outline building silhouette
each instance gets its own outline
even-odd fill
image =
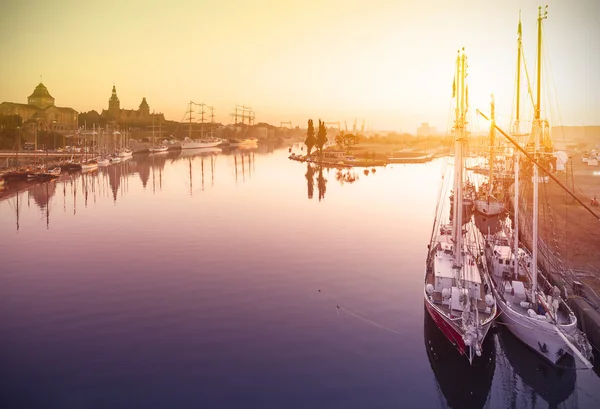
[[[109,98],[108,105],[108,109],[102,111],[101,115],[107,122],[111,122],[119,125],[122,129],[139,127],[144,128],[156,121],[157,125],[160,121],[164,121],[164,114],[160,113],[150,113],[150,108],[144,96],[137,110],[129,109],[121,109],[120,105],[120,101],[117,95],[116,86],[113,85],[111,97]]]
[[[68,107],[56,107],[55,101],[44,84],[40,82],[34,90],[27,100],[27,104],[12,102],[2,102],[0,105],[0,114],[5,115],[19,115],[22,119],[24,128],[31,131],[38,129],[42,129],[46,127],[52,130],[77,130],[78,112],[72,108]]]

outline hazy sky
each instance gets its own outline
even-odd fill
[[[304,126],[308,118],[351,122],[364,119],[371,128],[413,131],[421,122],[428,122],[439,129],[447,129],[451,97],[454,62],[457,49],[465,46],[469,59],[469,96],[471,108],[489,109],[489,93],[495,93],[499,123],[507,123],[511,117],[516,65],[516,40],[518,13],[522,8],[524,44],[530,76],[534,75],[537,8],[541,1],[393,0],[317,0],[289,1],[285,0],[137,1],[4,0],[0,8],[0,101],[24,102],[41,78],[60,106],[69,106],[81,111],[106,109],[114,82],[123,108],[137,108],[145,95],[152,111],[163,112],[169,120],[182,120],[189,99],[215,106],[216,121],[230,123],[235,104],[253,106],[257,120],[279,125],[281,120]],[[549,16],[544,25],[549,64],[545,67],[553,74],[544,91],[555,89],[547,115],[553,124],[571,125],[600,124],[600,1],[596,0],[549,1]]]

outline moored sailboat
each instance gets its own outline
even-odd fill
[[[458,351],[466,356],[469,362],[473,363],[474,357],[482,355],[482,344],[496,316],[496,306],[494,298],[489,287],[489,279],[482,270],[473,251],[476,247],[471,235],[466,235],[463,226],[463,198],[464,170],[463,147],[466,142],[466,122],[467,108],[465,87],[466,71],[466,56],[464,50],[457,55],[455,80],[456,102],[454,130],[455,144],[454,167],[454,178],[453,182],[455,197],[453,203],[452,222],[437,227],[437,214],[427,256],[424,289],[425,306],[428,312],[441,330]]]
[[[539,6],[538,23],[537,99],[531,137],[533,152],[528,153],[505,133],[500,130],[518,149],[526,154],[533,162],[533,195],[531,252],[519,243],[519,154],[515,154],[515,218],[515,225],[512,232],[513,246],[509,241],[509,234],[503,231],[496,233],[489,242],[485,252],[487,263],[492,275],[491,284],[501,313],[500,318],[514,335],[533,350],[550,362],[555,364],[569,353],[580,359],[586,366],[590,367],[591,348],[585,336],[577,327],[577,318],[561,295],[561,291],[557,286],[553,286],[538,268],[538,227],[539,185],[544,179],[539,177],[538,162],[533,160],[541,155],[540,138],[549,139],[547,122],[541,118],[540,107],[542,22],[548,15]]]

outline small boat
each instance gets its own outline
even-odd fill
[[[112,155],[108,158],[111,164],[113,164],[118,163],[122,161],[122,158],[118,156],[114,155]]]
[[[110,163],[111,163],[109,158],[102,158],[97,160],[98,164],[98,166],[102,166],[102,167],[110,165]]]
[[[120,158],[131,157],[133,154],[133,150],[125,147],[123,148],[118,149],[117,154]]]
[[[92,159],[81,163],[81,167],[82,171],[90,171],[95,170],[99,167],[97,166],[99,165],[97,160]]]
[[[152,147],[148,148],[149,153],[157,153],[164,152],[168,151],[168,146],[162,145],[154,147]]]

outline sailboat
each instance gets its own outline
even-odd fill
[[[255,118],[254,113],[251,108],[244,106],[236,106],[236,111],[234,117],[234,125],[237,129],[238,121],[238,110],[242,109],[241,110],[242,128],[243,135],[232,138],[229,139],[229,147],[255,147],[259,139],[247,136],[248,129],[251,127],[253,122]],[[248,119],[248,123],[246,127],[245,120]]]
[[[168,146],[164,145],[162,145],[156,146],[155,142],[155,138],[154,129],[155,128],[154,124],[154,120],[153,119],[152,130],[152,146],[148,148],[149,152],[152,153],[156,153],[165,152],[168,150]],[[162,134],[162,130],[161,125],[162,125],[159,121],[159,139]]]
[[[551,363],[555,364],[568,353],[578,357],[585,365],[591,368],[591,348],[585,336],[577,327],[577,318],[562,296],[559,288],[551,284],[538,268],[538,185],[543,179],[539,177],[538,165],[533,166],[533,193],[532,252],[528,251],[519,241],[519,154],[515,154],[515,181],[515,211],[512,247],[509,241],[510,232],[500,231],[488,241],[485,252],[488,267],[491,272],[492,289],[501,312],[499,317],[513,334],[532,349]],[[541,119],[540,109],[542,21],[547,18],[547,10],[543,12],[540,6],[537,21],[538,28],[537,97],[532,130],[534,158],[540,154],[540,136],[548,131],[547,122]]]
[[[121,140],[121,147],[117,150],[116,154],[121,160],[125,160],[125,158],[129,158],[133,156],[133,150],[127,146],[123,146],[123,141],[121,136],[120,135],[122,134],[118,131],[116,131],[112,133],[115,137],[118,135],[120,136]]]
[[[84,147],[85,159],[81,161],[81,169],[83,172],[97,170],[98,166],[98,161],[93,157],[94,153],[94,137],[97,133],[95,130],[95,124],[94,128],[91,134],[92,136],[92,143],[88,148],[87,143],[87,134],[84,143],[87,145]],[[87,156],[88,150],[91,150],[92,154],[92,157],[88,159]]]
[[[212,138],[204,138],[203,134],[201,135],[201,139],[192,139],[192,108],[195,102],[189,101],[189,109],[187,113],[189,116],[189,120],[188,137],[184,138],[181,143],[181,149],[189,149],[210,148],[215,147],[222,143],[222,139]],[[202,108],[202,125],[204,120],[204,104],[200,104]]]
[[[453,186],[456,193],[453,203],[452,222],[440,225],[438,235],[437,216],[435,220],[427,258],[424,288],[424,296],[426,309],[440,329],[461,354],[465,355],[471,365],[476,356],[481,356],[483,342],[496,316],[496,303],[489,287],[489,279],[482,269],[474,253],[476,246],[474,236],[465,234],[462,221],[464,172],[463,147],[466,143],[466,124],[467,108],[465,87],[466,71],[466,57],[464,49],[458,53],[456,64],[456,72],[454,81],[456,102],[454,132],[455,139],[454,176]]]
[[[474,201],[474,206],[476,211],[486,215],[492,216],[500,214],[504,209],[504,203],[493,195],[494,187],[494,161],[495,125],[495,106],[492,94],[491,109],[490,145],[489,152],[489,174],[487,183],[482,185],[478,193],[478,197]]]

